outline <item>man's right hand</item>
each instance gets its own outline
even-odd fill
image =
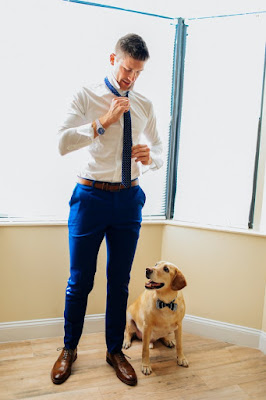
[[[124,113],[128,111],[130,107],[130,103],[128,98],[126,97],[116,97],[114,98],[113,98],[109,109],[107,113],[103,116],[99,118],[99,120],[104,129],[106,129],[112,124],[118,121]],[[96,125],[95,120],[92,125],[93,125],[94,131],[94,137],[98,137],[98,134],[96,130]]]
[[[112,99],[112,101],[110,107],[108,111],[104,116],[99,119],[102,125],[105,129],[109,127],[112,124],[118,121],[124,113],[128,111],[130,107],[130,103],[128,98],[126,97],[116,97]]]

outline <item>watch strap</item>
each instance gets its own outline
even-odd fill
[[[101,123],[100,123],[99,119],[97,119],[95,120],[97,133],[100,135],[104,134],[105,130]]]

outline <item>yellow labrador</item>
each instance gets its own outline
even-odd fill
[[[174,332],[176,345],[177,362],[179,366],[188,367],[188,362],[184,356],[182,346],[182,321],[185,314],[185,305],[182,293],[179,291],[186,286],[185,277],[175,265],[164,261],[159,261],[154,267],[146,269],[146,276],[148,281],[145,285],[146,289],[127,310],[127,321],[124,338],[123,348],[128,349],[131,345],[131,341],[134,334],[136,334],[138,338],[143,340],[142,357],[142,371],[145,375],[149,375],[152,371],[149,356],[149,350],[150,344],[159,339],[168,347],[174,347],[174,343],[171,339],[171,333]]]

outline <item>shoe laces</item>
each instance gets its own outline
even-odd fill
[[[125,360],[125,356],[126,357],[129,359],[131,359],[131,357],[125,354],[121,351],[118,353],[118,356],[120,360],[120,361],[124,361],[124,362],[128,360]]]
[[[57,351],[64,350],[63,357],[62,356],[63,360],[66,360],[68,356],[68,355],[72,355],[73,351],[72,349],[68,349],[64,347],[61,347],[57,348]]]

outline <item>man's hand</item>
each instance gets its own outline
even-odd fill
[[[118,121],[124,113],[128,111],[130,107],[130,103],[128,98],[126,97],[116,97],[112,99],[112,101],[110,107],[108,111],[104,116],[99,119],[102,125],[105,129],[109,127],[112,124]]]
[[[131,157],[133,158],[137,158],[135,160],[136,162],[140,161],[143,165],[150,165],[152,162],[152,160],[150,156],[150,148],[145,144],[139,144],[132,147],[132,153]]]
[[[114,98],[113,98],[109,109],[107,113],[103,116],[99,118],[99,120],[104,129],[106,129],[112,124],[119,120],[124,113],[128,111],[130,107],[130,103],[128,98],[126,97],[116,97]],[[92,124],[94,131],[94,137],[96,138],[98,135],[96,128],[96,124],[95,120]]]

